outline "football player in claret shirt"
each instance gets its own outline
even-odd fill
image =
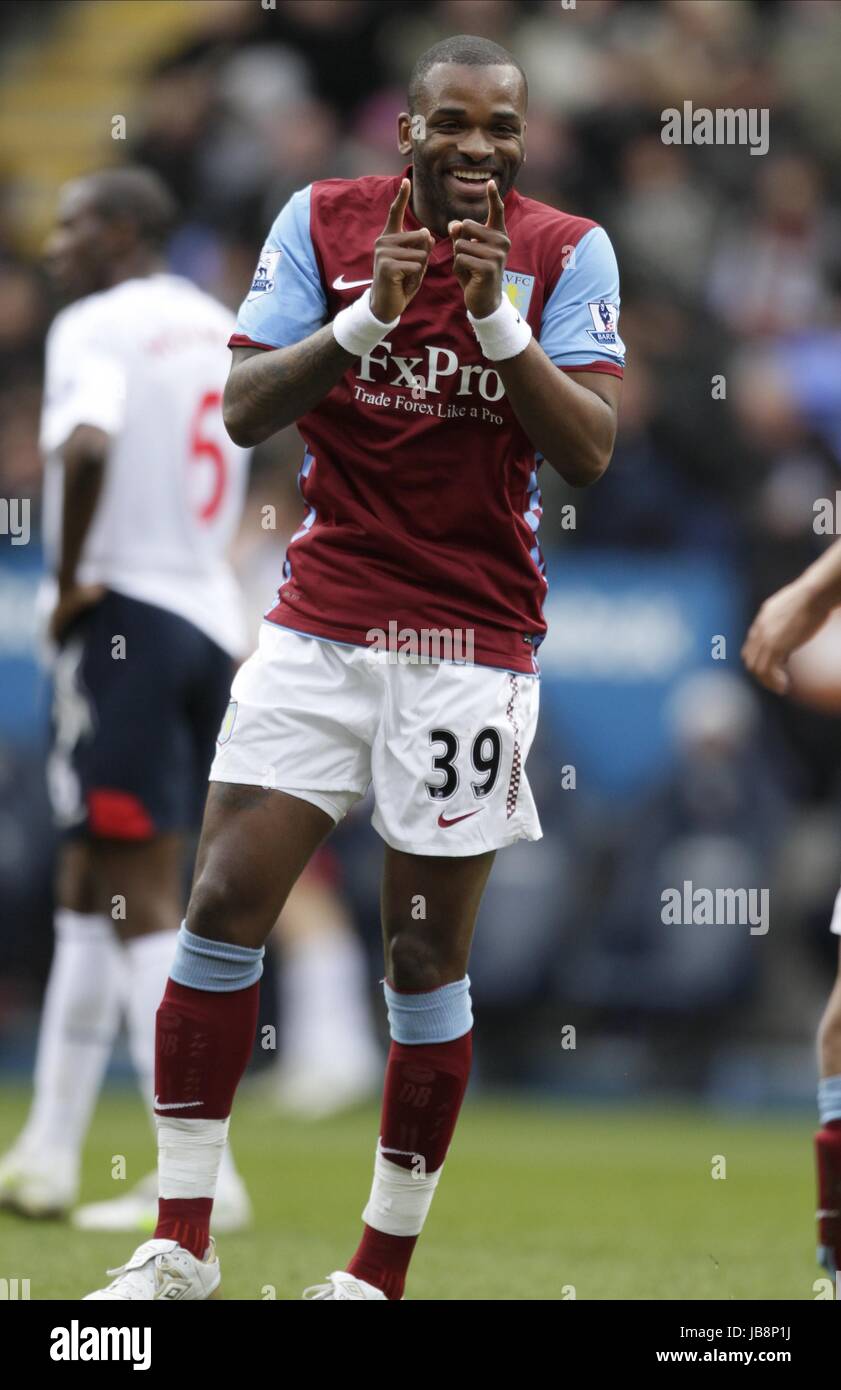
[[[293,194],[270,231],[238,320],[224,408],[232,440],[247,447],[296,421],[306,446],[299,480],[307,514],[289,545],[278,593],[262,627],[258,650],[236,675],[214,762],[192,897],[157,1023],[160,1219],[155,1235],[96,1298],[208,1298],[219,1288],[219,1265],[208,1231],[216,1175],[236,1089],[253,1047],[264,942],[288,893],[318,844],[373,783],[374,825],[385,843],[382,901],[386,1001],[391,1037],[374,1174],[358,1248],[304,1298],[401,1300],[411,1254],[430,1208],[469,1078],[473,1023],[467,967],[474,922],[496,849],[542,833],[524,769],[536,724],[546,578],[537,536],[541,460],[577,487],[597,481],[612,456],[622,369],[617,266],[608,238],[598,225],[519,195],[514,185],[525,156],[527,80],[515,57],[486,39],[462,35],[434,46],[417,61],[398,129],[402,174],[317,182]]]

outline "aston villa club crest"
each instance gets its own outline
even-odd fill
[[[217,744],[221,746],[227,743],[231,738],[233,731],[238,709],[238,701],[231,701],[229,704],[221,726],[217,740]]]
[[[511,302],[524,319],[527,315],[533,290],[535,276],[505,269],[502,277],[504,290]]]

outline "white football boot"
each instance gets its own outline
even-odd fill
[[[78,1163],[70,1157],[55,1154],[48,1160],[22,1148],[12,1148],[0,1160],[0,1207],[33,1219],[52,1219],[64,1217],[77,1199],[79,1182]]]
[[[120,1197],[81,1206],[72,1213],[71,1222],[78,1230],[110,1232],[123,1231],[142,1233],[155,1231],[158,1217],[158,1175],[154,1170],[139,1181],[136,1186]],[[251,1224],[253,1212],[244,1182],[236,1175],[219,1184],[214,1201],[211,1226],[216,1233],[229,1233],[243,1230]]]
[[[301,1296],[303,1300],[326,1300],[347,1301],[351,1300],[388,1301],[382,1290],[344,1271],[337,1271],[326,1277],[328,1282],[308,1287]]]
[[[86,1296],[84,1300],[144,1301],[198,1301],[221,1297],[220,1288],[221,1278],[219,1262],[215,1252],[215,1242],[211,1239],[204,1260],[200,1260],[173,1240],[153,1239],[142,1244],[126,1264],[106,1273],[116,1276],[109,1285]]]

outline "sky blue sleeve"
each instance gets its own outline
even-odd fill
[[[327,305],[310,233],[310,207],[311,185],[292,195],[275,221],[260,255],[251,287],[239,310],[235,332],[256,342],[278,347],[289,346],[309,336],[325,323],[327,316]]]
[[[563,367],[581,366],[601,360],[623,367],[625,349],[617,331],[620,301],[618,267],[611,243],[603,227],[593,227],[571,252],[566,266],[544,305],[539,341],[550,360]]]

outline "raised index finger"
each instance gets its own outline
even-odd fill
[[[403,229],[403,219],[411,190],[411,181],[405,177],[401,182],[398,192],[389,209],[387,220],[384,230],[384,234],[400,233]]]
[[[488,215],[486,227],[505,233],[505,215],[504,204],[494,180],[489,180],[487,185],[488,205]]]

